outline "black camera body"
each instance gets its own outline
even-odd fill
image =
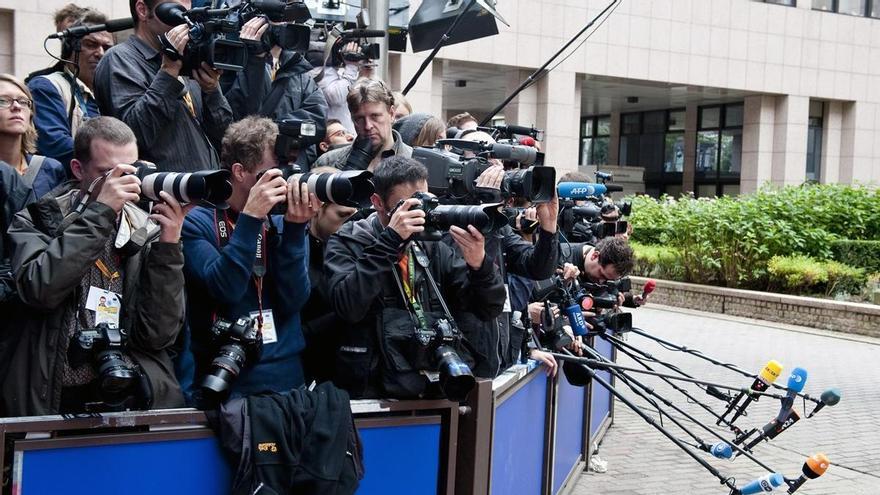
[[[333,65],[338,66],[346,62],[357,62],[369,60],[377,60],[381,56],[379,44],[368,42],[372,38],[384,38],[387,32],[380,30],[372,30],[359,28],[341,31],[332,48],[332,61]],[[344,46],[353,41],[358,45],[360,52],[343,52]]]
[[[582,307],[591,306],[593,312],[597,313],[597,316],[588,318],[587,322],[593,327],[590,333],[604,333],[609,330],[615,333],[622,333],[632,330],[632,313],[621,312],[616,308],[619,302],[618,294],[631,292],[631,281],[629,277],[623,277],[617,280],[608,281],[603,284],[586,283],[582,284],[582,292],[578,296],[578,302]],[[583,304],[586,299],[591,301],[587,304]]]
[[[236,9],[231,10],[226,18],[240,27],[250,20],[256,17],[263,17],[272,22],[260,40],[256,41],[244,40],[245,45],[260,44],[259,52],[267,52],[274,46],[278,46],[285,50],[289,50],[304,53],[308,51],[311,34],[311,28],[303,23],[311,18],[311,14],[304,2],[299,1],[283,2],[276,0],[253,0],[242,4]]]
[[[247,50],[242,42],[225,38],[225,34],[236,33],[240,30],[240,24],[234,19],[227,18],[230,9],[215,9],[201,8],[186,10],[182,5],[172,2],[159,4],[155,10],[156,16],[164,23],[171,26],[185,24],[189,25],[189,40],[183,53],[178,52],[163,34],[160,38],[164,54],[173,60],[183,60],[181,74],[189,75],[195,69],[199,68],[203,62],[216,69],[235,72],[243,70],[247,60]]]
[[[503,212],[501,203],[497,203],[482,205],[442,205],[437,197],[427,193],[417,192],[411,197],[420,200],[420,205],[412,207],[411,210],[420,209],[425,211],[425,218],[424,231],[413,236],[412,240],[439,241],[452,226],[457,226],[466,230],[468,225],[472,225],[484,234],[496,232],[509,223],[507,217]],[[403,204],[403,200],[397,204],[395,210]]]
[[[437,147],[432,148],[418,147],[413,150],[412,158],[423,164],[428,170],[428,181],[429,191],[439,196],[451,198],[464,203],[479,203],[483,199],[490,201],[515,197],[525,198],[534,203],[548,202],[553,198],[555,189],[555,168],[540,165],[505,171],[500,188],[500,198],[486,197],[486,191],[477,190],[476,179],[491,165],[488,159],[496,157],[510,159],[519,158],[518,162],[527,164],[536,162],[540,156],[543,163],[543,154],[528,147],[509,145],[488,145],[460,140],[439,140]],[[476,150],[482,154],[472,157],[466,157],[464,152]],[[455,143],[449,151],[444,148],[450,142]],[[455,148],[462,145],[467,149]],[[496,150],[505,150],[498,154]],[[454,153],[455,149],[462,153]]]
[[[256,318],[246,317],[241,317],[234,321],[230,321],[220,318],[216,320],[210,329],[211,340],[218,349],[217,354],[211,363],[210,370],[202,380],[201,387],[205,393],[220,395],[228,394],[233,381],[240,375],[242,369],[259,361],[262,351],[262,334],[258,328]]]
[[[77,331],[70,340],[67,357],[69,366],[75,368],[91,363],[98,376],[94,383],[100,402],[86,405],[89,412],[108,411],[118,411],[135,408],[147,408],[151,400],[144,388],[145,377],[139,367],[129,365],[124,358],[128,344],[128,335],[124,329],[113,327],[106,323],[101,323],[90,329]]]

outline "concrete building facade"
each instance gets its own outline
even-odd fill
[[[546,131],[547,162],[562,170],[609,168],[637,190],[655,194],[693,191],[699,196],[753,191],[764,183],[797,184],[807,181],[880,184],[880,88],[880,1],[820,0],[620,0],[606,18],[587,31],[588,39],[555,63],[496,117],[508,123],[532,124]],[[415,108],[446,118],[462,110],[483,117],[612,0],[498,0],[497,9],[510,25],[498,24],[500,34],[443,48],[407,96]],[[22,75],[49,64],[41,40],[52,28],[51,15],[65,0],[0,0],[0,70]],[[429,52],[390,54],[389,82],[396,88],[404,87]],[[83,0],[114,17],[128,16],[127,1]],[[421,1],[410,2],[410,12],[415,12]]]

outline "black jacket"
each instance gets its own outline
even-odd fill
[[[395,231],[383,227],[375,213],[366,219],[347,223],[328,241],[325,257],[325,272],[330,281],[331,304],[336,312],[349,325],[339,328],[342,344],[337,353],[335,383],[346,390],[355,398],[389,396],[388,382],[399,363],[392,362],[392,357],[380,353],[379,336],[384,334],[382,316],[383,308],[406,309],[392,272],[406,244]],[[423,243],[428,256],[430,270],[450,310],[456,316],[465,311],[480,320],[490,320],[501,314],[505,298],[505,293],[501,277],[488,255],[479,270],[470,269],[461,256],[443,242]],[[434,302],[420,266],[417,271],[416,291],[427,312],[441,310]]]
[[[324,255],[326,244],[309,233],[309,279],[311,286],[310,296],[301,313],[303,334],[305,338],[307,351],[301,354],[306,379],[305,383],[309,383],[313,380],[319,382],[331,380],[334,374],[335,353],[340,344],[338,329],[346,324],[338,317],[330,304],[329,281],[324,272]]]
[[[266,394],[231,400],[221,407],[218,426],[222,447],[235,466],[231,495],[249,495],[254,494],[338,495],[353,494],[363,476],[362,449],[352,418],[348,394],[324,382],[311,391],[301,387],[282,394]]]
[[[510,313],[506,312],[497,317],[489,320],[482,320],[466,313],[458,317],[462,331],[473,347],[475,361],[474,374],[479,377],[493,378],[516,362],[524,336],[522,331],[510,326]],[[491,257],[503,277],[507,272],[535,280],[548,279],[554,272],[557,266],[559,246],[558,234],[552,234],[541,230],[536,244],[527,243],[507,225],[496,235],[487,237],[486,247],[487,257]],[[454,247],[452,240],[447,235],[447,242]]]
[[[271,56],[258,57],[250,53],[246,69],[237,73],[231,84],[227,83],[223,88],[236,120],[241,119],[249,115],[261,115],[276,120],[284,118],[291,118],[314,121],[317,127],[317,136],[324,136],[327,106],[323,93],[308,72],[313,68],[300,54],[292,51],[283,51],[280,58],[280,64],[273,81],[271,77]],[[314,146],[310,146],[299,162],[307,159],[309,164],[314,162],[317,156]]]

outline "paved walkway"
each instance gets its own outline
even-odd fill
[[[753,448],[757,458],[788,477],[797,477],[806,456],[823,451],[833,463],[823,477],[809,481],[796,493],[807,495],[843,495],[880,494],[880,417],[880,341],[864,338],[691,311],[649,306],[635,311],[634,325],[669,341],[701,350],[708,355],[756,372],[770,359],[776,359],[786,366],[778,382],[784,385],[791,369],[799,365],[809,372],[805,392],[818,396],[826,388],[834,386],[841,390],[843,399],[836,407],[827,407],[810,420],[802,420],[771,442]],[[711,495],[729,493],[710,473],[621,403],[617,401],[614,424],[598,449],[600,457],[609,463],[607,473],[587,473],[581,476],[572,493],[578,495],[668,494]],[[737,386],[749,386],[750,380],[695,357],[664,349],[651,340],[632,334],[627,341],[701,378]],[[704,458],[726,475],[735,476],[740,485],[767,473],[744,456],[732,461],[717,460],[704,453]],[[736,421],[738,427],[760,427],[777,414],[780,402],[765,398],[749,407],[747,416]],[[714,424],[707,413],[655,378],[641,376],[663,395],[707,423]],[[720,401],[694,393],[696,397],[722,411]],[[663,423],[681,439],[690,438],[667,420]],[[635,366],[631,359],[621,355],[618,362]],[[629,398],[634,396],[625,386],[619,385]],[[703,430],[699,432],[708,442],[712,437]]]

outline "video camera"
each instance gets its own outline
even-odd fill
[[[143,161],[137,161],[132,164],[137,170],[135,174],[141,181],[141,195],[149,200],[160,201],[159,193],[165,191],[181,203],[195,203],[206,207],[224,209],[228,208],[227,201],[232,193],[229,170],[209,170],[190,173],[164,172],[158,172],[154,164]]]
[[[182,74],[189,74],[204,62],[214,68],[233,72],[243,70],[248,56],[245,43],[236,38],[244,23],[257,16],[264,16],[270,21],[283,24],[271,25],[259,42],[264,52],[277,45],[285,49],[307,51],[311,32],[308,26],[294,23],[303,22],[311,17],[307,6],[301,1],[285,2],[278,0],[246,0],[233,7],[217,9],[201,7],[188,10],[180,4],[169,2],[158,5],[155,10],[156,16],[164,23],[170,26],[185,24],[189,27],[189,40],[183,54],[179,53],[165,36],[161,37],[163,52],[172,60],[183,60]],[[231,40],[227,35],[233,35]]]
[[[609,330],[615,333],[627,332],[632,330],[632,317],[631,313],[622,312],[615,308],[619,302],[618,294],[631,292],[631,282],[629,277],[624,277],[614,281],[607,281],[603,284],[587,283],[581,284],[582,290],[577,299],[579,307],[587,311],[593,311],[597,316],[586,319],[592,326],[592,333],[604,333]]]
[[[336,67],[346,62],[356,62],[368,60],[376,60],[380,58],[380,45],[377,43],[371,43],[367,40],[371,38],[384,38],[387,31],[364,29],[359,28],[340,31],[332,47],[333,63]],[[360,47],[360,52],[343,52],[344,46],[353,41]]]
[[[215,321],[210,330],[211,339],[215,346],[219,349],[216,356],[212,361],[208,372],[201,382],[201,387],[206,393],[220,396],[228,394],[233,382],[240,374],[242,369],[259,361],[262,350],[262,335],[257,326],[257,318],[245,317],[239,317],[235,322],[219,318]]]
[[[468,225],[472,225],[484,234],[495,232],[508,224],[508,219],[501,210],[501,204],[497,203],[481,205],[441,205],[439,201],[435,196],[421,192],[416,192],[412,197],[420,200],[420,205],[412,208],[412,210],[421,209],[425,211],[425,218],[424,231],[413,236],[412,240],[436,241],[440,240],[445,232],[449,230],[451,226],[457,226],[466,230]],[[405,200],[401,200],[396,206],[393,212],[402,205]]]
[[[67,357],[70,368],[77,368],[91,362],[98,376],[94,382],[99,402],[85,404],[87,412],[118,411],[133,409],[145,409],[149,407],[152,399],[149,386],[139,366],[130,366],[124,358],[127,348],[129,338],[125,330],[102,323],[93,328],[77,331],[70,340]]]
[[[595,242],[604,238],[628,232],[628,221],[619,219],[631,213],[631,203],[621,201],[616,203],[607,196],[608,193],[623,191],[622,186],[606,183],[612,179],[612,174],[596,171],[597,183],[576,182],[562,182],[557,185],[557,192],[560,199],[560,210],[558,218],[558,227],[569,242]]]
[[[515,161],[525,165],[537,164],[528,168],[505,171],[500,190],[501,198],[520,197],[527,199],[534,203],[544,203],[553,199],[555,179],[555,168],[543,166],[544,154],[530,147],[504,144],[490,144],[454,139],[438,140],[435,148],[416,147],[411,157],[426,166],[429,174],[428,181],[429,191],[440,197],[448,198],[467,203],[478,203],[481,198],[497,201],[493,191],[478,191],[476,185],[476,180],[490,165],[488,158],[496,158]],[[445,149],[446,145],[451,145],[451,152]]]

